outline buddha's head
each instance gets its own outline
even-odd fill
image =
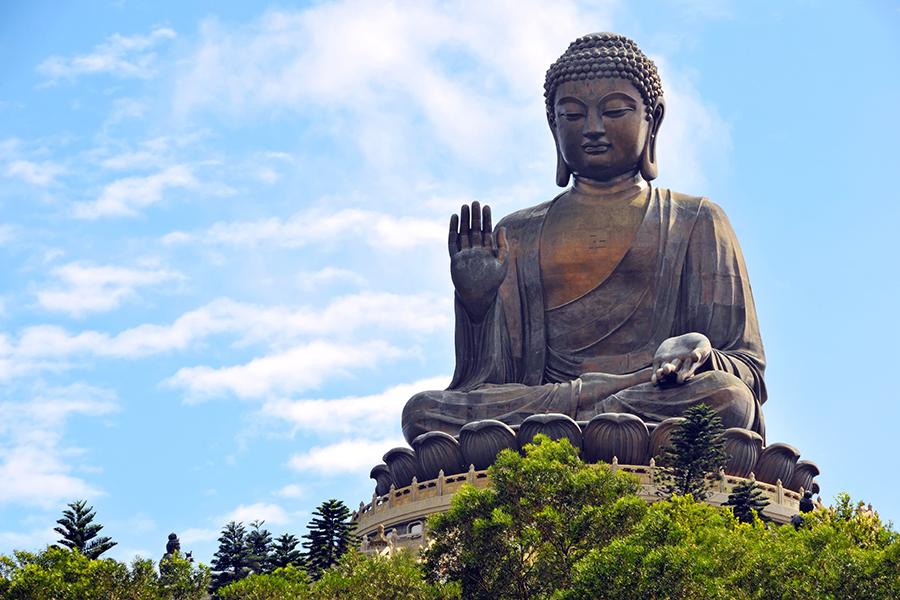
[[[621,35],[610,33],[593,33],[575,40],[566,51],[546,72],[545,93],[547,117],[557,148],[557,184],[566,187],[572,174],[600,181],[609,181],[639,171],[645,179],[652,180],[657,176],[656,153],[657,134],[665,112],[661,83],[655,64],[645,56],[633,41]]]
[[[175,533],[170,533],[167,541],[166,548],[166,552],[170,554],[174,553],[176,551],[180,551],[180,541]]]

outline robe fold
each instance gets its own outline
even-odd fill
[[[514,424],[534,413],[559,412],[585,421],[599,412],[631,412],[652,423],[681,413],[687,406],[705,400],[726,417],[725,421],[765,433],[760,407],[767,397],[763,378],[765,360],[748,275],[736,237],[723,211],[707,199],[650,187],[646,212],[630,247],[612,273],[586,293],[550,310],[544,306],[540,259],[542,228],[555,200],[508,215],[497,226],[506,228],[509,250],[509,268],[494,303],[480,322],[472,322],[458,298],[455,302],[456,328],[456,369],[448,390],[422,393],[412,398],[403,413],[403,427],[407,440],[424,431],[436,429],[452,432],[471,420],[491,418]],[[702,372],[683,385],[656,386],[649,383],[653,355],[666,338],[696,331],[709,337],[713,351]],[[593,381],[605,378],[634,381],[604,398],[585,401],[581,394]],[[749,407],[716,406],[716,389],[738,386],[749,400]]]

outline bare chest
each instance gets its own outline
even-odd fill
[[[645,203],[629,204],[607,207],[587,207],[574,202],[568,202],[552,208],[542,229],[540,263],[545,306],[551,308],[564,304],[585,294],[607,278],[615,269],[632,246],[637,231],[643,219]]]

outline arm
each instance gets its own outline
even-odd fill
[[[498,291],[508,272],[509,255],[505,229],[501,227],[495,234],[492,228],[490,207],[485,206],[483,212],[477,201],[472,204],[471,214],[468,206],[463,206],[459,214],[451,216],[448,246],[451,259],[451,275],[455,289],[455,306],[456,326],[455,330],[456,366],[453,379],[448,390],[470,391],[486,383],[507,383],[513,370],[508,350],[509,341]]]
[[[746,265],[736,237],[726,216],[718,206],[705,199],[700,204],[698,217],[691,235],[683,268],[678,312],[673,335],[699,333],[707,338],[710,346],[707,358],[695,367],[693,371],[716,370],[727,372],[741,379],[753,392],[761,405],[767,399],[764,379],[765,357]]]

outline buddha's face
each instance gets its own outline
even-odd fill
[[[564,161],[574,174],[601,181],[606,181],[637,170],[650,128],[645,116],[645,105],[639,92],[629,80],[618,78],[601,78],[597,79],[564,82],[556,89],[555,96],[556,123],[555,128],[557,142]]]

